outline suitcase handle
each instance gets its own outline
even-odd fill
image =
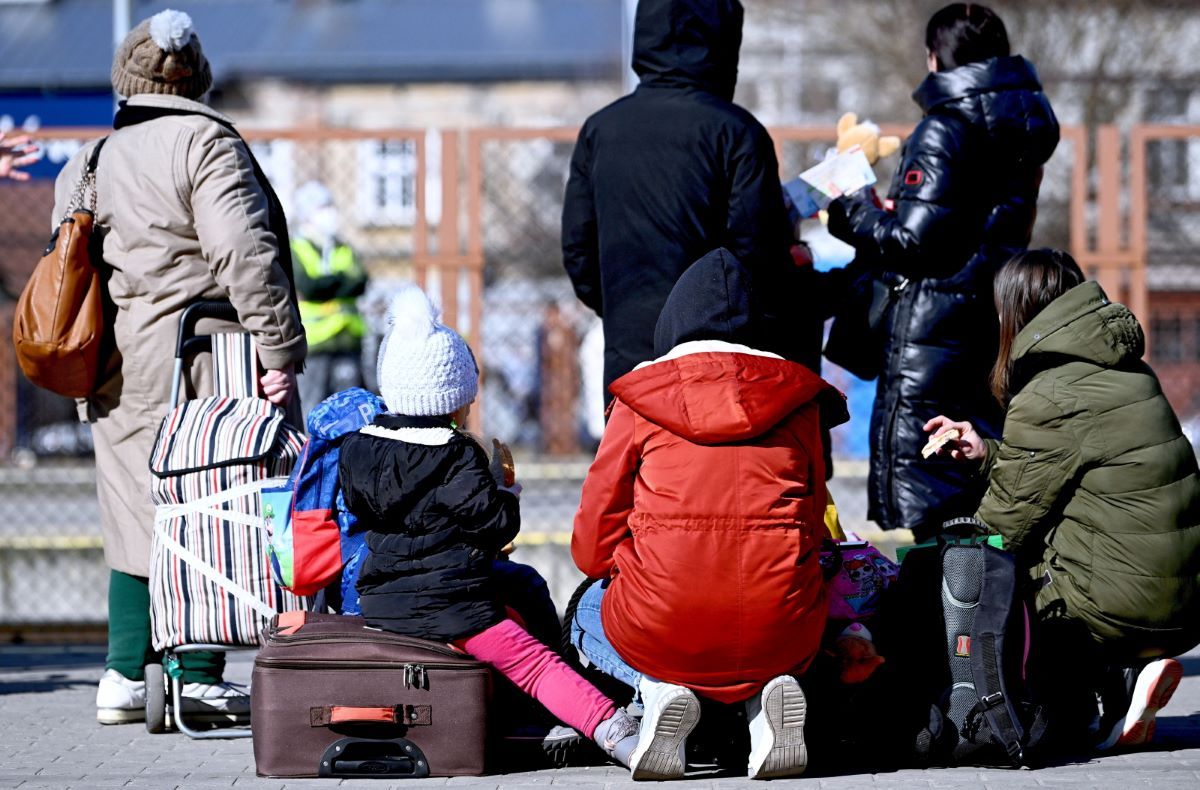
[[[318,767],[318,777],[332,777],[383,776],[397,778],[424,778],[430,775],[428,760],[416,744],[405,738],[378,740],[355,738],[342,738],[330,745],[322,755]]]
[[[400,724],[410,727],[428,725],[432,724],[432,706],[426,705],[401,704],[390,706],[342,706],[336,705],[310,708],[310,727],[321,727],[347,723],[367,723]]]
[[[396,723],[396,709],[391,707],[360,707],[332,706],[330,714],[330,724],[359,722]]]

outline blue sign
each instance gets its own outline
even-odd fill
[[[54,93],[32,92],[0,93],[0,130],[16,135],[23,131],[35,135],[41,129],[60,127],[111,127],[114,107],[112,92],[87,91]],[[81,140],[46,140],[39,142],[43,149],[43,159],[26,170],[36,179],[54,179],[62,167],[79,148]]]

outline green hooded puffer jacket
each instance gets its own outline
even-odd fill
[[[1104,645],[1134,655],[1177,654],[1200,642],[1200,485],[1196,457],[1152,370],[1141,360],[1145,337],[1136,319],[1125,306],[1110,302],[1096,282],[1085,282],[1053,301],[1020,332],[1014,342],[1013,396],[1006,415],[1002,443],[989,442],[985,468],[990,482],[977,514],[1044,584],[1037,596],[1039,611],[1058,599]]]

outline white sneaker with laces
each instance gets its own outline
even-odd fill
[[[804,736],[807,707],[806,698],[797,680],[789,675],[781,675],[769,681],[760,693],[745,702],[751,742],[751,748],[748,764],[748,775],[751,780],[801,775],[807,769],[808,757]]]
[[[241,718],[250,716],[250,698],[244,686],[227,682],[214,684],[185,683],[182,688],[182,714],[187,717],[198,716],[203,718],[212,717],[227,719]]]
[[[96,696],[97,720],[102,724],[119,724],[144,721],[146,699],[145,682],[130,680],[113,669],[106,669],[99,682]]]
[[[661,780],[683,778],[686,766],[686,740],[698,723],[700,716],[700,702],[689,688],[643,679],[640,684],[645,713],[641,723],[638,743],[630,755],[629,765],[633,780]]]

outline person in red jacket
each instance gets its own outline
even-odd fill
[[[800,775],[808,764],[803,729],[807,702],[795,675],[803,672],[817,653],[828,610],[819,560],[826,496],[821,426],[846,421],[845,401],[840,393],[804,366],[760,350],[759,302],[745,269],[729,251],[719,248],[694,263],[674,286],[657,323],[654,339],[656,358],[613,382],[614,403],[599,449],[586,478],[572,536],[573,559],[584,574],[598,581],[581,598],[572,624],[574,645],[596,666],[640,691],[646,712],[640,741],[631,758],[634,778],[674,778],[684,775],[684,743],[700,717],[697,693],[724,703],[745,701],[751,733],[750,777]]]

